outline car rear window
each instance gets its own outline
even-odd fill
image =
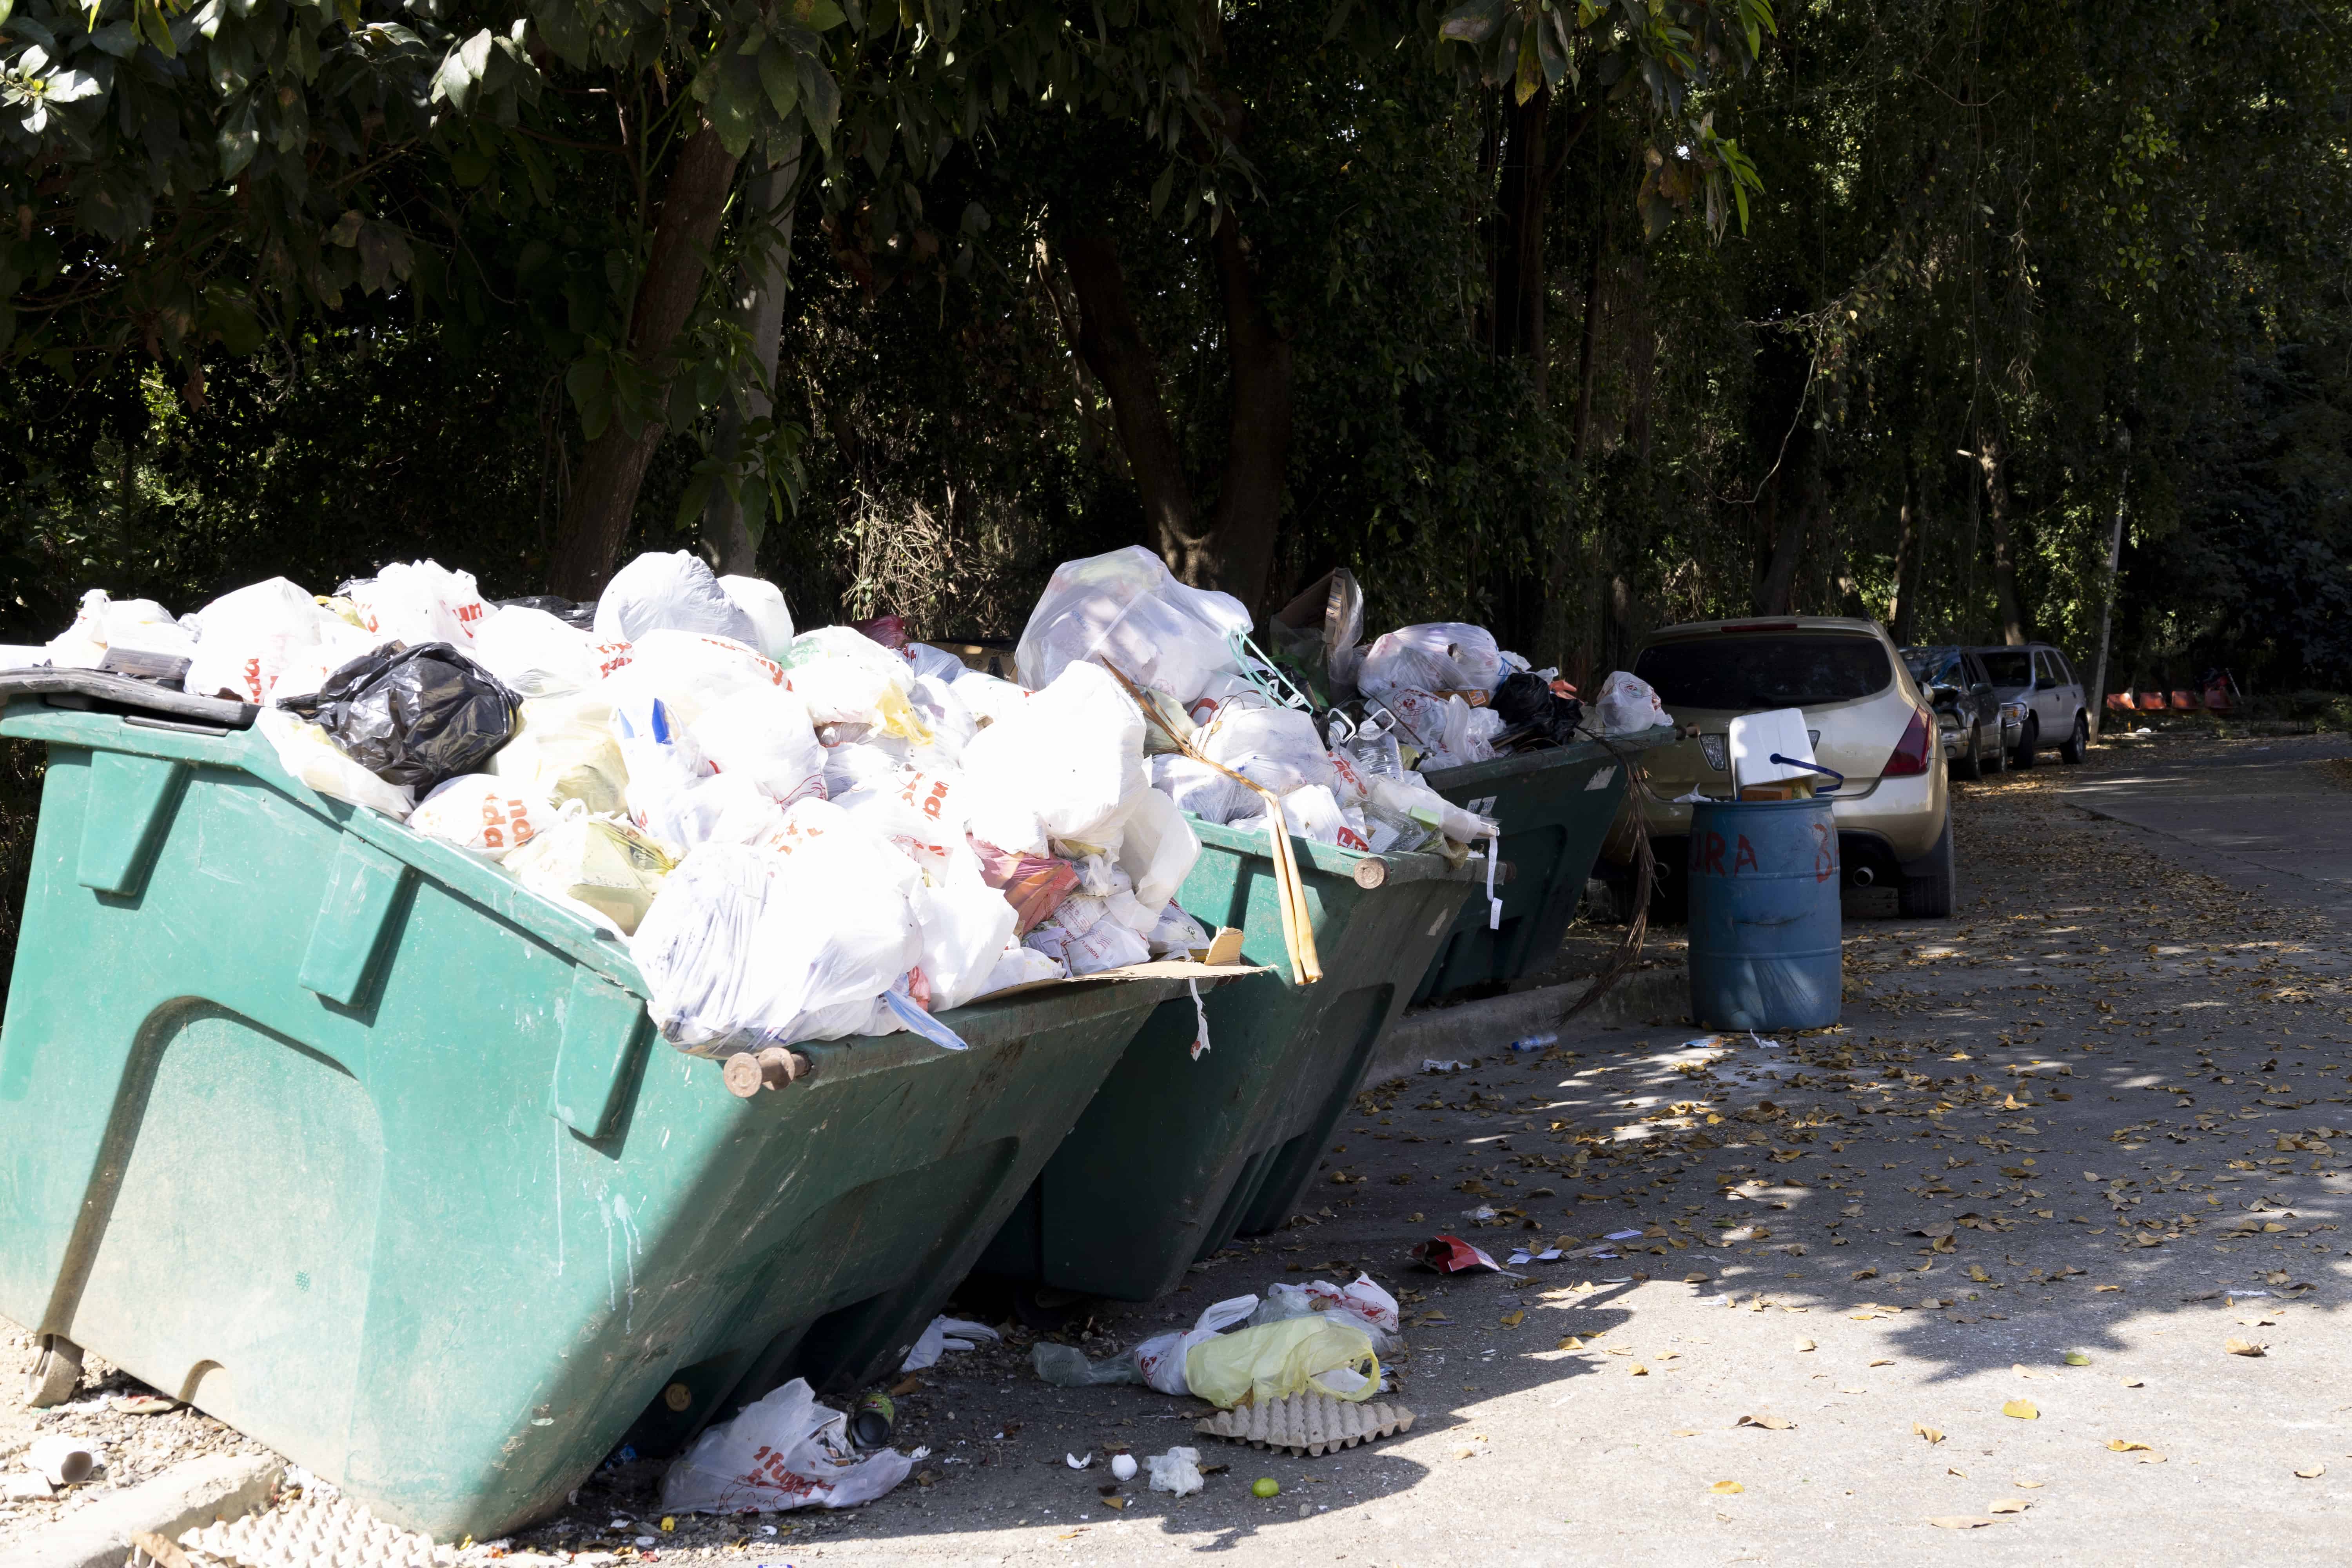
[[[2030,653],[2024,650],[1987,652],[1979,656],[1988,673],[1988,679],[1997,687],[2026,687],[2032,684]]]
[[[1642,651],[1633,671],[1654,689],[1670,710],[1676,706],[1738,711],[1814,706],[1869,697],[1885,689],[1895,676],[1884,645],[1874,638],[1848,635],[1790,633],[1727,635],[1660,643]]]

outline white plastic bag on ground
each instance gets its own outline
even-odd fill
[[[603,663],[596,645],[584,631],[543,610],[514,605],[504,608],[478,625],[470,655],[512,690],[526,699],[564,695],[585,689],[603,678]]]
[[[1030,618],[1015,652],[1022,684],[1037,690],[1052,683],[1070,663],[1091,658],[1113,665],[1138,685],[1152,687],[1189,705],[1214,673],[1239,669],[1228,637],[1252,629],[1252,616],[1241,602],[1230,595],[1179,584],[1158,556],[1139,545],[1064,563],[1056,569]]]
[[[322,641],[350,636],[356,628],[317,603],[310,594],[281,576],[251,584],[214,600],[191,616],[200,637],[184,682],[184,690],[196,695],[227,695],[252,704],[264,705],[275,695],[279,679],[290,665],[304,662]]]
[[[556,817],[556,805],[532,787],[488,774],[465,774],[446,780],[426,795],[409,818],[409,826],[417,832],[478,852],[497,862],[503,859]]]
[[[1502,658],[1495,637],[1485,628],[1462,623],[1435,623],[1411,626],[1382,635],[1369,647],[1357,676],[1358,687],[1368,696],[1383,697],[1394,690],[1412,689],[1437,692],[1459,690],[1491,692],[1502,678]]]
[[[747,640],[768,658],[781,661],[794,637],[793,622],[784,595],[780,588],[763,579],[741,575],[724,575],[716,579],[724,595],[751,623],[757,635]]]
[[[1302,710],[1266,707],[1226,708],[1202,733],[1196,745],[1202,755],[1249,778],[1279,796],[1307,785],[1333,786],[1337,781],[1330,759],[1311,716]]]
[[[1199,1467],[1199,1452],[1192,1447],[1177,1447],[1161,1455],[1148,1456],[1145,1462],[1148,1468],[1150,1490],[1168,1492],[1180,1497],[1203,1490],[1204,1479]]]
[[[1259,1299],[1252,1293],[1215,1302],[1204,1310],[1191,1331],[1166,1333],[1150,1338],[1134,1347],[1132,1356],[1147,1384],[1165,1394],[1181,1396],[1191,1393],[1185,1373],[1185,1360],[1192,1348],[1225,1330],[1245,1322],[1256,1306]]]
[[[406,786],[392,784],[359,764],[341,750],[320,726],[305,721],[285,710],[267,707],[257,716],[256,726],[271,744],[283,769],[298,782],[320,794],[372,809],[400,821],[409,816],[414,805],[414,793]]]
[[[778,1511],[811,1506],[846,1508],[872,1501],[895,1489],[911,1470],[914,1461],[892,1448],[862,1455],[847,1437],[845,1415],[818,1404],[809,1384],[796,1377],[742,1411],[734,1420],[706,1431],[664,1476],[659,1500],[664,1511],[726,1514]]]
[[[746,688],[783,685],[782,668],[747,644],[723,637],[664,629],[646,632],[630,644],[628,662],[609,673],[600,689],[617,707],[635,698],[661,698],[679,724],[691,727],[707,709]]]
[[[1612,673],[1603,684],[1594,705],[1604,735],[1631,733],[1674,722],[1653,687],[1630,672],[1619,671]]]
[[[443,641],[471,656],[478,626],[490,613],[470,572],[446,570],[430,560],[384,565],[375,577],[345,584],[340,593],[356,607],[361,625],[381,642],[397,640],[412,647]]]
[[[1401,1311],[1395,1298],[1368,1276],[1361,1274],[1345,1288],[1321,1279],[1298,1286],[1278,1282],[1269,1286],[1265,1300],[1248,1320],[1254,1325],[1327,1311],[1366,1331],[1378,1354],[1389,1355],[1401,1344]]]
[[[636,641],[646,633],[658,630],[714,635],[757,647],[760,632],[754,620],[729,596],[707,563],[688,552],[642,553],[614,574],[598,600],[593,624],[596,641]]]
[[[676,863],[667,851],[624,819],[589,815],[585,807],[572,802],[562,807],[555,820],[506,857],[504,868],[527,888],[625,936],[636,930]]]
[[[1101,846],[1132,792],[1144,784],[1142,714],[1108,673],[1091,664],[1073,663],[1020,710],[976,734],[965,747],[963,771],[969,824],[973,836],[1006,850],[1042,854],[1049,838]]]
[[[859,1032],[873,1026],[876,1000],[920,962],[920,874],[912,862],[830,803],[803,799],[788,811],[786,827],[774,847],[702,846],[668,878],[631,946],[650,989],[652,1016],[669,1041],[701,1056]]]
[[[979,1322],[942,1316],[935,1318],[925,1329],[915,1345],[903,1359],[899,1371],[902,1374],[924,1370],[939,1363],[944,1351],[966,1351],[978,1348],[980,1344],[1000,1342],[1002,1336],[993,1327]]]
[[[609,700],[595,691],[575,695],[527,700],[520,705],[515,733],[506,745],[491,756],[487,770],[493,776],[542,795],[556,802],[576,799],[593,815],[616,814],[625,810],[626,767],[618,742],[616,715]]]
[[[721,774],[746,773],[763,793],[787,806],[800,798],[824,796],[825,752],[816,738],[807,709],[795,693],[782,687],[751,684],[709,705],[688,731],[698,749]]]

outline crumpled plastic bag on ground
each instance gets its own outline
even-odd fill
[[[1192,1447],[1177,1447],[1164,1454],[1146,1457],[1150,1490],[1169,1492],[1180,1497],[1200,1491],[1204,1488],[1204,1480],[1199,1467],[1199,1452]]]
[[[1180,584],[1157,555],[1139,545],[1063,563],[1056,568],[1024,629],[1015,653],[1022,685],[1039,690],[1055,681],[1071,663],[1092,658],[1115,666],[1133,682],[1159,689],[1189,705],[1213,674],[1240,668],[1228,637],[1252,629],[1250,611],[1231,595]]]
[[[1622,670],[1612,673],[1603,684],[1594,706],[1603,735],[1629,734],[1674,722],[1654,689],[1639,678]]]
[[[1033,1349],[1033,1365],[1043,1380],[1056,1386],[1074,1387],[1125,1383],[1143,1383],[1165,1394],[1181,1395],[1191,1392],[1185,1377],[1186,1355],[1192,1347],[1247,1320],[1259,1300],[1254,1293],[1214,1302],[1203,1310],[1191,1331],[1174,1331],[1148,1338],[1128,1351],[1098,1362],[1090,1362],[1078,1348],[1039,1341]]]
[[[999,1331],[983,1323],[943,1316],[933,1319],[904,1358],[898,1370],[902,1374],[920,1371],[938,1363],[944,1351],[966,1351],[977,1348],[983,1342],[993,1343],[1001,1341]]]
[[[446,779],[479,770],[511,737],[520,700],[489,673],[446,642],[433,642],[398,651],[378,650],[341,667],[314,693],[279,698],[278,705],[320,725],[358,763],[392,784],[428,790]]]
[[[490,612],[471,573],[446,569],[430,560],[386,564],[375,577],[344,584],[338,595],[352,602],[360,625],[382,641],[400,641],[413,647],[440,641],[470,654],[477,628]]]
[[[677,865],[667,847],[652,840],[623,818],[593,815],[574,801],[561,807],[555,820],[507,856],[503,865],[523,886],[625,937],[637,930],[664,881]]]
[[[446,780],[423,799],[409,818],[409,826],[421,834],[465,847],[498,862],[534,837],[541,827],[553,822],[558,811],[553,803],[529,786],[488,774],[474,773]]]
[[[921,874],[913,862],[831,803],[804,798],[787,812],[786,829],[773,846],[703,845],[667,879],[631,944],[650,990],[652,1016],[667,1039],[696,1055],[720,1056],[733,1050],[862,1033],[877,1026],[877,1000],[919,962]]]
[[[795,1378],[743,1410],[734,1420],[706,1431],[664,1476],[660,1494],[661,1509],[674,1512],[734,1513],[779,1511],[810,1506],[846,1508],[875,1500],[901,1483],[915,1461],[893,1448],[861,1454],[847,1436],[845,1415],[818,1404],[806,1380]]]
[[[1380,1387],[1381,1369],[1370,1338],[1360,1324],[1327,1313],[1255,1324],[1204,1339],[1188,1348],[1185,1358],[1185,1379],[1192,1393],[1226,1409],[1244,1402],[1259,1404],[1295,1394],[1319,1393],[1350,1402],[1367,1398]]]
[[[625,810],[626,766],[618,741],[616,715],[611,702],[597,691],[530,700],[520,704],[516,731],[507,744],[489,758],[486,769],[494,777],[529,787],[556,802],[578,799],[592,815],[617,814]]]
[[[641,553],[614,574],[597,602],[593,626],[595,640],[636,642],[644,634],[656,630],[714,635],[755,647],[760,634],[755,620],[730,598],[705,561],[688,552]]]
[[[294,780],[319,793],[403,821],[411,815],[415,801],[413,790],[388,783],[348,757],[320,728],[280,709],[264,708],[257,717],[256,727],[271,744],[281,766]]]
[[[1321,1279],[1299,1285],[1278,1282],[1269,1285],[1265,1298],[1249,1321],[1252,1326],[1324,1312],[1332,1313],[1367,1332],[1376,1353],[1391,1354],[1401,1345],[1401,1312],[1395,1298],[1369,1276],[1362,1274],[1344,1288]]]

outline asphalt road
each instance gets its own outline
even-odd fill
[[[1192,1432],[1205,1406],[1134,1387],[1055,1390],[1034,1376],[1026,1341],[950,1358],[901,1397],[900,1445],[931,1447],[915,1481],[862,1510],[657,1526],[652,1464],[603,1470],[567,1513],[512,1545],[552,1552],[653,1537],[662,1561],[861,1565],[1157,1563],[1205,1554],[1239,1565],[1826,1562],[2235,1563],[2352,1552],[2352,1396],[2344,1384],[2352,1070],[2352,948],[2332,918],[2347,866],[2263,836],[2302,828],[2305,843],[2352,846],[2347,795],[2314,758],[2182,742],[1958,787],[1963,915],[1944,923],[1849,919],[1844,1027],[1802,1039],[1717,1041],[1679,1025],[1573,1031],[1542,1058],[1496,1059],[1494,1040],[1462,1040],[1471,1071],[1401,1079],[1367,1093],[1336,1140],[1310,1215],[1208,1263],[1168,1302],[1102,1309],[1082,1330],[1098,1357],[1246,1289],[1368,1269],[1406,1301],[1409,1349],[1392,1363],[1411,1433],[1316,1460],[1266,1455]],[[1591,1246],[1632,1227],[1617,1254],[1444,1279],[1412,1264],[1408,1248],[1444,1229],[1504,1256],[1515,1243]],[[1182,1445],[1227,1468],[1181,1500],[1129,1484],[1107,1506],[1104,1455]]]

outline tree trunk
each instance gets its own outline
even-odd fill
[[[1770,554],[1758,594],[1756,613],[1762,616],[1785,616],[1792,613],[1797,574],[1821,480],[1821,440],[1812,431],[1799,432],[1806,446],[1798,462],[1798,494],[1793,498],[1783,497],[1780,485],[1774,484],[1775,517]]]
[[[1505,110],[1507,120],[1490,257],[1491,313],[1490,345],[1496,358],[1526,357],[1539,397],[1546,384],[1544,320],[1545,271],[1543,263],[1546,197],[1551,169],[1546,145],[1551,93],[1541,88],[1524,103]]]
[[[1116,243],[1106,234],[1078,233],[1068,236],[1061,246],[1079,309],[1078,352],[1110,399],[1116,432],[1137,486],[1152,546],[1178,574],[1205,542],[1196,524],[1193,500],[1179,449],[1160,400],[1156,360],[1130,309]]]
[[[1588,263],[1579,342],[1577,403],[1570,432],[1570,463],[1561,513],[1557,520],[1546,576],[1544,624],[1538,652],[1555,667],[1566,669],[1570,664],[1570,606],[1575,601],[1570,580],[1575,566],[1580,545],[1581,468],[1592,426],[1598,364],[1596,347],[1606,266],[1613,232],[1613,204],[1603,203],[1601,226]],[[1604,662],[1610,658],[1605,639],[1601,655]]]
[[[2005,644],[2018,647],[2028,640],[2017,592],[2013,534],[2005,473],[2005,454],[2000,433],[1989,430],[1979,437],[1977,459],[1985,479],[1988,521],[1991,538],[1996,603]]]
[[[1214,524],[1205,552],[1175,571],[1185,582],[1227,591],[1254,610],[1263,607],[1276,542],[1292,428],[1292,345],[1258,300],[1237,214],[1227,208],[1214,238],[1216,264],[1225,311],[1231,393],[1227,453]]]
[[[2117,595],[2121,545],[2126,523],[2128,470],[2119,482],[2118,499],[2106,555],[2106,573],[2102,603],[2096,654],[2090,690],[2085,694],[2090,736],[2094,741],[2100,737],[2107,685],[2112,621]]]
[[[632,311],[627,349],[646,373],[649,405],[657,412],[640,427],[630,429],[617,416],[587,446],[572,485],[564,529],[551,572],[552,592],[580,601],[599,595],[628,533],[638,490],[667,427],[660,414],[676,365],[672,351],[700,295],[709,251],[722,218],[739,159],[728,153],[707,122],[685,144],[668,178],[651,246]]]
[[[1899,532],[1892,593],[1887,611],[1887,622],[1892,637],[1899,647],[1911,645],[1916,615],[1918,563],[1921,548],[1918,486],[1916,467],[1907,450],[1905,456],[1905,499],[1899,512]]]
[[[746,257],[737,277],[734,318],[750,338],[759,384],[745,389],[740,402],[731,401],[720,413],[718,434],[719,456],[731,463],[740,455],[743,426],[772,416],[796,204],[787,205],[797,181],[802,150],[797,145],[785,162],[763,167],[748,184],[746,199],[755,222],[764,214],[772,232],[772,248]],[[724,485],[714,486],[706,509],[705,529],[720,573],[757,575],[757,549],[767,521],[768,487],[747,479],[742,489],[731,495]]]

